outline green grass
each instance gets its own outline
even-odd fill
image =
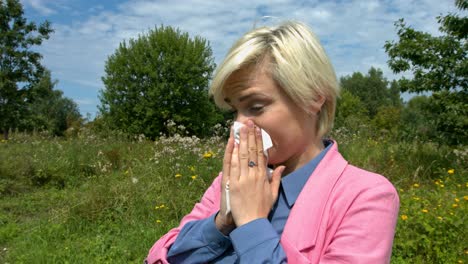
[[[155,142],[141,138],[129,139],[121,134],[99,138],[89,133],[67,139],[47,138],[31,135],[13,134],[11,140],[0,142],[0,263],[141,263],[153,243],[171,228],[176,226],[183,215],[187,214],[220,170],[224,142],[219,136],[204,140],[177,136],[162,138]],[[386,175],[398,188],[401,200],[400,216],[394,245],[392,263],[467,263],[468,251],[467,228],[468,178],[467,165],[468,151],[464,148],[455,149],[426,142],[407,143],[336,132],[335,137],[343,154],[352,164]]]

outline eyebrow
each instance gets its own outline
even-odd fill
[[[242,102],[247,100],[253,97],[259,97],[266,98],[267,96],[263,95],[265,94],[254,92],[247,94],[240,97],[238,98],[239,102]],[[231,100],[230,99],[226,97],[224,100],[226,103],[231,104]]]

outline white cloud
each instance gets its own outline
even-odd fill
[[[111,11],[98,2],[94,8],[88,8],[82,12],[91,11],[87,16],[67,24],[62,24],[52,21],[56,32],[40,47],[46,66],[50,68],[55,78],[78,84],[83,89],[88,89],[91,96],[97,96],[97,90],[103,86],[100,80],[104,72],[104,63],[124,39],[134,38],[161,24],[177,27],[193,36],[199,35],[209,40],[218,64],[233,42],[245,32],[251,29],[256,21],[260,21],[262,16],[274,16],[266,24],[282,19],[295,19],[308,23],[320,38],[336,69],[338,76],[360,71],[366,73],[371,66],[382,68],[385,75],[390,79],[395,78],[386,65],[387,58],[383,48],[385,41],[395,39],[394,21],[402,17],[416,29],[426,31],[435,35],[439,29],[435,17],[454,9],[452,0],[419,0],[411,1],[403,0],[381,1],[312,1],[272,0],[268,2],[258,0],[244,1],[235,0],[227,1],[183,0],[177,1],[149,1],[141,0],[124,2]],[[23,1],[43,14],[54,12],[43,0],[26,0]]]
[[[31,7],[37,11],[41,14],[46,16],[49,15],[54,14],[56,11],[49,7],[47,5],[43,0],[22,0],[23,3]]]

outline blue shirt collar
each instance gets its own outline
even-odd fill
[[[281,187],[289,207],[293,206],[302,189],[309,178],[320,162],[333,144],[333,140],[324,140],[325,149],[320,152],[317,156],[300,168],[285,176],[281,180]]]

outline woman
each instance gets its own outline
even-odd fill
[[[232,132],[226,146],[222,172],[216,179],[190,213],[182,219],[180,226],[170,231],[158,240],[150,251],[146,261],[152,263],[389,263],[399,204],[398,196],[391,183],[381,176],[349,165],[340,154],[336,142],[322,139],[332,127],[339,88],[334,71],[320,43],[307,26],[296,22],[286,22],[278,26],[258,28],[244,35],[231,49],[225,60],[218,69],[213,80],[210,91],[219,107],[235,110],[237,121],[246,125],[240,129],[240,140],[237,145]],[[264,153],[260,128],[268,133],[273,143],[266,157]],[[270,179],[267,175],[267,164],[274,169]]]

